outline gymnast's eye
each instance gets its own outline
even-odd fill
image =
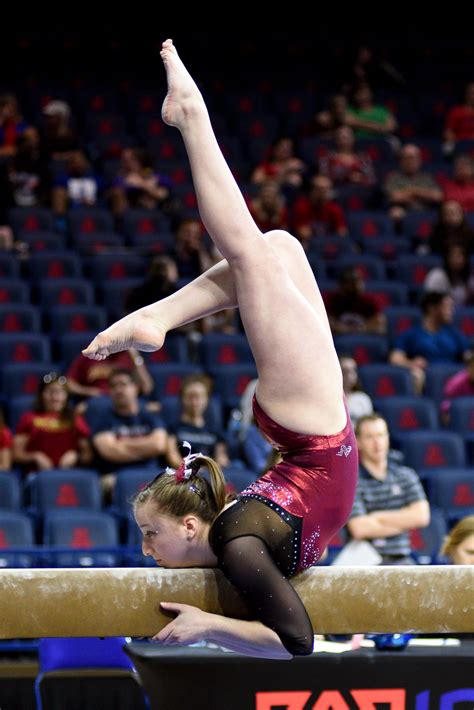
[[[158,531],[146,531],[144,534],[145,539],[150,540],[154,538],[156,536],[157,532]]]

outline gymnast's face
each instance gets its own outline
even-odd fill
[[[474,565],[474,534],[467,536],[467,537],[453,549],[451,556],[453,563],[459,565]]]
[[[148,501],[136,509],[135,514],[136,521],[143,535],[142,550],[144,555],[153,557],[159,566],[169,568],[183,568],[200,566],[196,553],[195,541],[197,528],[197,517],[190,515],[179,518],[158,512],[155,503]]]

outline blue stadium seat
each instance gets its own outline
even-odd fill
[[[36,395],[43,376],[54,369],[50,363],[27,362],[29,363],[16,363],[4,364],[1,371],[1,382],[3,394],[9,399],[16,396],[29,396]]]
[[[452,399],[450,408],[448,427],[462,436],[464,440],[468,462],[474,467],[474,397],[469,396]]]
[[[40,319],[39,312],[35,306],[25,304],[17,305],[0,303],[0,332],[3,334],[24,332],[33,334],[40,332]]]
[[[51,331],[53,335],[65,335],[69,333],[79,333],[95,331],[97,333],[105,328],[107,324],[107,318],[105,309],[97,306],[78,305],[80,306],[63,306],[53,308],[47,315]]]
[[[466,462],[464,443],[461,436],[453,432],[438,430],[419,430],[407,433],[399,434],[399,446],[405,458],[406,464],[418,471],[423,468],[464,467]]]
[[[369,236],[360,238],[359,243],[363,253],[372,254],[382,259],[389,264],[393,264],[400,254],[409,253],[411,246],[409,240],[398,235],[394,236],[379,236],[375,239]]]
[[[81,510],[70,510],[66,511],[49,511],[44,518],[43,545],[68,547],[75,552],[48,552],[45,556],[47,565],[58,567],[110,567],[119,566],[121,559],[117,521],[113,516],[101,511]],[[114,548],[109,551],[94,551],[94,547]]]
[[[97,334],[97,330],[87,331],[77,333],[67,333],[56,338],[57,354],[57,359],[62,365],[62,369],[66,370],[77,356],[93,339]]]
[[[173,249],[175,242],[175,237],[171,231],[163,230],[159,232],[143,233],[137,233],[130,235],[128,240],[130,245],[141,254],[151,254],[156,255],[170,253]]]
[[[190,374],[202,373],[202,368],[193,364],[187,363],[162,363],[149,365],[149,372],[154,381],[155,387],[154,394],[160,401],[164,396],[179,395],[183,379]]]
[[[454,326],[457,327],[474,345],[474,306],[457,306],[455,310],[454,321]]]
[[[17,258],[13,255],[5,252],[0,252],[0,279],[9,278],[19,278],[20,274],[19,262]]]
[[[83,469],[52,469],[41,471],[33,477],[29,483],[31,502],[31,511],[38,515],[54,510],[61,510],[69,513],[74,509],[87,509],[97,511],[101,509],[101,491],[99,477],[95,470]]]
[[[4,510],[19,510],[21,499],[21,493],[19,480],[13,472],[0,470],[0,519]]]
[[[407,368],[394,365],[381,363],[382,364],[374,363],[359,367],[359,378],[362,384],[363,388],[371,398],[391,397],[395,395],[414,395],[414,387],[413,380]]]
[[[37,334],[20,333],[16,334],[2,334],[0,341],[0,361],[3,367],[9,363],[36,363],[41,362],[46,363],[50,361],[51,357],[49,340],[47,336]]]
[[[16,429],[18,423],[23,413],[30,411],[33,409],[36,397],[29,395],[21,395],[17,396],[13,396],[9,398],[7,407],[8,415],[8,424],[12,430]]]
[[[164,213],[158,210],[134,209],[128,209],[123,216],[123,229],[125,234],[129,237],[139,234],[158,234],[163,231],[168,232],[170,228],[169,218]]]
[[[391,306],[396,306],[407,305],[409,302],[409,293],[407,285],[400,281],[381,281],[369,280],[365,282],[365,289],[366,293],[372,295],[382,309]]]
[[[390,346],[393,347],[396,338],[407,330],[421,324],[422,316],[420,308],[413,306],[391,306],[384,309],[387,325],[387,334]]]
[[[411,254],[407,255],[399,255],[395,267],[398,280],[399,279],[408,285],[422,289],[424,282],[429,271],[434,268],[438,267],[442,265],[442,259],[437,255],[432,254],[428,255]]]
[[[435,470],[421,470],[419,474],[423,481],[428,493],[430,504],[442,510],[446,519],[452,522],[465,516],[474,514],[474,476],[471,468],[453,468],[445,467]]]
[[[55,226],[55,219],[52,210],[38,207],[16,207],[10,209],[8,213],[8,222],[12,227],[17,237],[21,239],[24,234],[30,234],[38,232],[54,232]]]
[[[329,271],[329,276],[333,276],[337,278],[345,268],[357,268],[364,280],[371,280],[382,281],[387,278],[386,267],[384,261],[373,255],[362,254],[364,255],[356,255],[341,257],[334,266],[334,272],[332,275]]]
[[[74,253],[68,252],[64,250],[49,250],[35,253],[31,255],[28,261],[28,273],[31,281],[36,282],[45,279],[53,279],[82,278],[82,260]]]
[[[448,379],[458,372],[463,368],[462,364],[450,363],[438,363],[434,364],[430,364],[425,373],[425,381],[424,394],[427,396],[432,398],[436,403],[440,403],[443,398],[443,391]]]
[[[171,334],[166,337],[163,347],[156,351],[144,354],[145,362],[149,365],[161,363],[170,363],[174,362],[183,363],[188,363],[188,345],[185,336],[178,334]]]
[[[410,542],[412,553],[419,564],[438,564],[439,560],[440,550],[447,532],[447,523],[443,511],[431,505],[430,516],[430,522],[428,526],[424,528],[419,528],[410,530]]]
[[[66,279],[46,280],[40,281],[38,285],[39,299],[40,306],[45,309],[49,309],[59,306],[86,305],[93,305],[94,301],[94,295],[92,285],[82,278],[64,278]]]
[[[27,568],[36,566],[37,560],[36,554],[28,552],[24,552],[16,551],[15,548],[30,547],[34,545],[34,537],[33,526],[31,518],[20,512],[12,510],[2,510],[0,512],[0,568]]]
[[[226,467],[223,471],[226,481],[227,487],[227,491],[234,494],[238,494],[257,479],[256,473],[242,465],[231,464],[230,466]]]
[[[434,430],[438,428],[438,419],[436,407],[431,399],[414,395],[412,396],[394,396],[386,397],[374,401],[374,409],[382,414],[387,421],[391,439],[393,446],[397,448],[399,435],[403,433],[420,429],[430,430]]]
[[[345,334],[341,335],[335,335],[334,340],[335,346],[338,354],[344,354],[349,355],[355,359],[358,365],[366,365],[370,363],[381,363],[386,361],[388,353],[387,342],[385,336],[380,335],[362,334]]]
[[[384,213],[368,211],[363,213],[363,211],[349,214],[348,219],[348,227],[350,236],[358,240],[362,238],[372,238],[376,240],[380,237],[389,236],[393,234],[393,227],[391,219]]]
[[[4,304],[11,303],[16,305],[29,303],[30,299],[30,290],[29,285],[20,279],[6,278],[0,278],[0,304]]]
[[[124,236],[110,232],[102,232],[104,233],[79,234],[75,240],[75,246],[80,254],[86,256],[95,254],[99,254],[110,249],[118,249],[124,247]]]
[[[204,369],[210,370],[217,366],[244,364],[254,364],[254,359],[247,338],[244,334],[238,334],[228,335],[216,333],[211,333],[203,336],[199,346],[200,361],[202,362]]]
[[[98,254],[87,259],[86,264],[87,272],[95,283],[99,284],[119,279],[144,278],[148,264],[144,257],[143,257],[125,251],[121,253],[105,254]]]
[[[132,507],[131,503],[135,495],[141,490],[158,474],[159,470],[141,468],[131,469],[122,470],[117,473],[115,485],[113,491],[111,512],[129,518],[132,512]]]
[[[239,406],[241,396],[249,382],[257,377],[256,367],[251,364],[239,364],[235,365],[222,365],[213,367],[210,371],[214,381],[214,390],[215,394],[219,395],[225,407],[235,408]]]
[[[69,211],[67,217],[72,238],[75,242],[77,237],[83,234],[89,234],[113,232],[113,218],[111,213],[105,209],[93,207],[80,207]]]
[[[115,321],[125,315],[125,305],[127,297],[131,290],[142,284],[143,279],[137,278],[117,279],[102,285],[98,302],[106,308],[110,320]]]

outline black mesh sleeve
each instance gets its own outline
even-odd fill
[[[302,601],[291,585],[275,564],[264,541],[253,535],[245,535],[231,540],[222,546],[219,562],[220,568],[242,596],[246,603],[257,619],[277,633],[286,649],[293,655],[310,655],[313,649],[313,632],[312,625]]]

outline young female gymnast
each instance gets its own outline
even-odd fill
[[[303,604],[287,578],[317,562],[333,535],[343,526],[351,511],[358,469],[357,447],[343,398],[342,377],[321,295],[300,243],[285,231],[273,231],[263,235],[257,228],[217,144],[202,95],[180,59],[171,39],[164,42],[161,53],[169,85],[162,111],[164,122],[180,129],[188,154],[201,217],[223,260],[175,294],[126,316],[98,335],[83,353],[98,361],[117,351],[132,347],[147,351],[160,349],[168,330],[229,307],[238,307],[259,373],[254,408],[259,427],[281,454],[281,461],[241,493],[236,500],[226,505],[224,477],[211,460],[198,455],[188,455],[176,471],[166,471],[135,498],[135,517],[143,535],[143,551],[165,567],[220,567],[251,608],[255,621],[243,621],[210,614],[188,605],[163,602],[162,606],[178,615],[153,638],[163,644],[189,644],[205,639],[250,655],[273,658],[285,658],[312,653],[313,629]],[[197,473],[200,464],[208,467],[211,483]]]

